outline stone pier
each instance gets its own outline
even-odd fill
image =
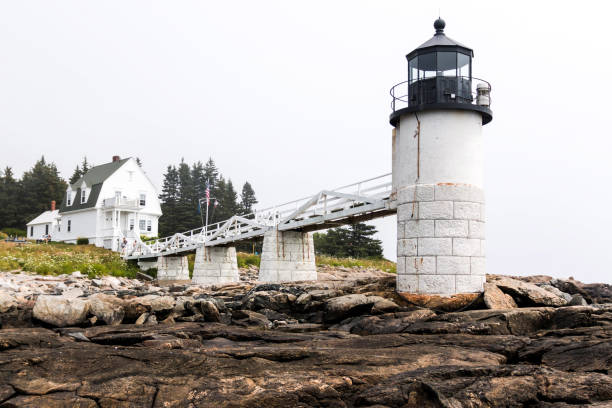
[[[300,281],[307,280],[316,280],[317,276],[315,258],[313,238],[311,233],[305,233],[297,231],[284,231],[272,230],[265,233],[264,237],[262,253],[259,274],[259,280],[266,282]]]
[[[239,273],[237,264],[236,251],[235,247],[231,246],[219,246],[207,247],[203,246],[196,249],[196,254],[193,273],[192,283],[196,284],[205,285],[235,282],[239,282]]]
[[[158,281],[189,281],[189,277],[188,260],[187,256],[178,256],[163,256],[159,258],[157,276]]]

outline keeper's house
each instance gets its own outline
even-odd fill
[[[53,241],[76,243],[78,238],[87,238],[91,244],[113,250],[118,250],[120,241],[125,237],[130,243],[142,235],[149,237],[158,236],[158,219],[162,214],[156,188],[134,158],[121,159],[114,155],[112,162],[93,167],[75,183],[68,186],[65,196],[57,212],[47,211],[28,224],[28,238],[37,239],[42,229],[48,228]],[[53,218],[48,227],[43,224],[29,225],[42,218]],[[34,234],[30,238],[30,231]]]

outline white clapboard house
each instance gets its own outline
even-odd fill
[[[50,228],[51,240],[76,244],[77,238],[87,238],[91,244],[113,250],[119,250],[120,244],[124,237],[131,244],[141,236],[153,237],[158,235],[158,219],[162,214],[156,188],[134,158],[121,159],[114,155],[112,162],[93,167],[76,182],[68,186],[64,199],[57,212],[47,211],[31,222],[31,224],[43,216],[42,222],[52,219],[49,227],[28,224],[34,235],[30,238],[39,239],[36,235],[46,228]]]

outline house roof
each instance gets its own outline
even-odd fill
[[[32,220],[28,223],[27,224],[28,226],[32,225],[43,224],[51,223],[56,220],[59,216],[59,210],[55,210],[53,211],[46,211],[41,214]]]
[[[70,186],[74,189],[77,185],[78,186],[84,181],[88,186],[92,186],[99,183],[103,183],[103,182],[125,163],[131,158],[127,158],[120,160],[93,167],[87,171],[87,173],[80,178],[73,184]]]
[[[130,158],[120,160],[93,167],[84,175],[71,186],[72,190],[77,190],[71,206],[66,206],[66,197],[64,197],[59,209],[60,213],[85,209],[94,208],[97,202],[102,185],[111,175],[130,159]],[[92,187],[87,200],[84,204],[80,202],[81,188],[76,186],[81,186],[83,180],[87,186]]]

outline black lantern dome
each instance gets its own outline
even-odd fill
[[[483,114],[483,125],[492,120],[492,113],[490,109],[490,85],[485,81],[472,77],[472,59],[474,54],[472,49],[456,41],[445,35],[444,31],[446,24],[443,19],[439,18],[434,22],[435,33],[433,37],[406,55],[408,62],[408,80],[395,86],[391,90],[393,112],[391,116],[391,122],[394,126],[400,116],[404,113],[435,109],[449,109],[474,110]]]

